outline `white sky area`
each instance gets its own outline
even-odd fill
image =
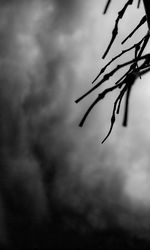
[[[60,60],[63,58],[63,62],[58,70],[57,79],[57,91],[61,99],[59,108],[57,109],[58,103],[54,103],[50,110],[58,111],[62,105],[67,109],[66,123],[66,127],[73,128],[73,135],[77,141],[77,150],[71,154],[70,159],[72,163],[72,171],[80,171],[80,178],[87,187],[93,188],[103,182],[107,192],[114,184],[116,178],[121,184],[121,196],[132,206],[140,206],[141,208],[150,207],[150,131],[150,73],[142,77],[142,79],[137,81],[135,86],[131,95],[130,104],[129,123],[127,128],[121,127],[122,117],[122,113],[118,118],[112,133],[104,145],[100,145],[102,141],[109,129],[112,107],[115,95],[111,94],[103,101],[99,104],[89,116],[83,128],[78,128],[78,124],[83,115],[94,96],[98,94],[101,90],[97,89],[93,95],[77,105],[74,102],[79,96],[91,87],[91,83],[101,67],[114,56],[122,50],[121,46],[121,42],[135,26],[144,14],[143,5],[139,10],[135,8],[136,2],[129,9],[124,18],[120,23],[118,37],[111,50],[105,62],[101,58],[108,44],[117,14],[120,9],[126,1],[113,0],[108,12],[104,17],[102,14],[105,4],[105,0],[94,0],[90,1],[82,0],[82,6],[80,11],[72,22],[67,21],[63,23],[54,23],[55,9],[54,1],[33,1],[33,5],[24,4],[18,15],[15,19],[13,29],[14,34],[12,43],[16,49],[10,50],[11,56],[19,66],[22,71],[27,72],[32,76],[32,72],[38,78],[42,77],[44,73],[44,66],[48,60],[52,62],[57,59]],[[146,25],[123,47],[126,48],[137,41],[144,33],[146,29]],[[130,53],[120,61],[127,60],[134,55]],[[104,86],[112,85],[119,75],[111,81]],[[22,91],[27,90],[26,81],[22,86]],[[40,86],[40,79],[38,83]]]

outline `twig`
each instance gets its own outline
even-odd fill
[[[110,77],[111,77],[119,70],[125,67],[126,66],[131,65],[129,64],[137,63],[137,60],[136,59],[132,59],[132,60],[126,62],[122,64],[116,66],[112,71],[107,74],[105,74],[102,80],[98,82],[95,86],[88,91],[76,100],[75,102],[78,103],[87,96],[91,93],[97,88],[101,86],[104,82],[110,79]],[[141,56],[142,57],[138,58],[138,62],[139,61],[146,59],[149,55],[150,54],[145,54],[147,55]]]
[[[96,81],[101,75],[101,74],[105,72],[106,68],[113,62],[124,54],[128,52],[133,49],[134,49],[141,44],[147,35],[143,37],[140,41],[129,48],[125,50],[124,50],[119,54],[116,56],[103,67],[100,72],[93,81],[92,84],[96,82]]]
[[[146,14],[141,20],[134,30],[123,40],[122,44],[124,44],[128,39],[132,37],[135,32],[146,22],[146,19],[147,21]]]
[[[112,45],[115,40],[118,33],[118,26],[120,19],[122,19],[125,13],[128,6],[131,5],[132,5],[133,1],[134,0],[128,0],[126,4],[124,6],[122,10],[118,12],[118,16],[115,22],[115,26],[112,32],[112,37],[110,42],[102,58],[104,59],[108,53]]]
[[[138,3],[137,8],[139,8],[141,3],[141,0],[138,0]]]
[[[106,14],[107,11],[111,2],[111,0],[108,0],[104,10],[103,14]]]
[[[118,101],[119,103],[121,98],[122,100],[122,97],[126,91],[126,85],[122,91],[121,91],[114,104],[112,115],[111,119],[111,123],[109,131],[105,138],[103,139],[102,144],[105,142],[110,135],[112,131],[116,118],[115,119],[116,115],[114,114],[117,114],[117,110],[116,112],[117,108]]]
[[[147,33],[140,41],[136,43],[132,46],[124,50],[116,56],[109,61],[100,71],[92,83],[93,85],[98,79],[114,61],[121,57],[125,54],[132,50],[136,51],[134,52],[134,58],[128,61],[118,65],[108,73],[105,73],[100,81],[99,81],[89,90],[79,98],[75,102],[77,103],[90,94],[98,88],[105,82],[109,80],[113,75],[121,69],[125,67],[129,66],[128,70],[124,73],[122,77],[113,84],[113,86],[107,88],[100,92],[97,97],[90,106],[87,110],[82,119],[79,125],[82,127],[86,120],[89,114],[96,105],[107,95],[111,92],[115,90],[120,89],[119,94],[114,103],[111,120],[110,128],[107,134],[102,143],[104,143],[111,133],[116,119],[116,114],[119,114],[123,98],[126,96],[125,101],[125,105],[123,121],[123,126],[127,126],[128,121],[129,107],[129,102],[132,88],[134,84],[138,77],[140,77],[150,71],[150,54],[142,55],[149,41],[150,37],[150,5],[148,0],[143,0],[144,5],[146,14],[137,25],[133,31],[126,37],[122,43],[123,44],[130,38],[131,38],[138,29],[147,21],[149,29]],[[127,9],[127,7],[133,3],[133,0],[128,0],[121,11],[118,14],[113,31],[112,32],[112,37],[107,49],[103,56],[105,58],[117,36],[118,32],[118,25],[120,20],[124,15]],[[108,0],[105,8],[104,12],[105,14],[112,0]],[[140,6],[141,0],[138,0],[138,7]]]

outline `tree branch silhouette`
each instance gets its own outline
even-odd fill
[[[150,71],[150,54],[143,55],[143,53],[148,44],[150,37],[150,5],[148,0],[143,0],[144,7],[146,15],[142,17],[138,24],[129,35],[128,34],[121,44],[124,45],[129,38],[130,40],[135,33],[140,27],[146,23],[148,28],[146,35],[139,41],[128,48],[123,50],[117,55],[113,58],[103,67],[95,78],[92,83],[94,86],[85,93],[74,102],[78,103],[79,102],[90,94],[111,78],[114,75],[123,68],[129,67],[122,77],[113,84],[113,86],[107,88],[100,92],[97,97],[87,110],[80,123],[79,126],[83,126],[88,116],[95,106],[111,92],[120,89],[119,94],[114,102],[111,120],[110,128],[105,138],[103,139],[102,143],[104,143],[111,133],[116,119],[116,115],[118,115],[120,111],[121,104],[123,99],[125,99],[124,116],[122,125],[126,127],[128,123],[129,103],[132,89],[137,79],[143,75]],[[105,58],[109,52],[118,34],[118,28],[120,19],[122,19],[128,7],[133,4],[133,0],[128,0],[119,13],[118,11],[118,16],[115,22],[114,28],[112,32],[112,36],[109,44],[102,58]],[[134,58],[121,64],[117,64],[117,66],[107,73],[105,73],[109,66],[119,58],[131,51],[134,51]],[[107,12],[111,2],[111,0],[108,0],[105,7],[104,12],[105,13]],[[141,7],[141,0],[138,0],[137,7]]]

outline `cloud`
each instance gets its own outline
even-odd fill
[[[1,115],[0,120],[1,153],[2,164],[1,173],[5,181],[0,181],[2,188],[0,200],[4,208],[4,214],[11,214],[11,219],[6,222],[6,230],[0,227],[4,233],[8,231],[12,238],[12,243],[22,245],[24,241],[27,246],[33,239],[33,246],[43,244],[39,241],[43,236],[46,243],[52,246],[55,240],[49,238],[49,234],[60,236],[56,231],[66,234],[72,230],[84,235],[88,232],[98,231],[100,235],[111,229],[121,228],[121,230],[132,228],[132,232],[139,234],[139,227],[144,230],[145,236],[149,229],[149,224],[146,220],[145,209],[149,208],[149,199],[143,199],[148,193],[149,187],[148,183],[149,177],[143,168],[143,164],[149,165],[149,158],[148,154],[149,142],[144,131],[145,125],[138,120],[137,101],[142,102],[144,94],[140,95],[142,89],[138,86],[133,98],[132,112],[137,118],[132,118],[129,126],[126,130],[117,125],[108,141],[102,146],[99,142],[105,135],[109,126],[109,120],[114,96],[110,97],[108,101],[104,101],[90,116],[84,128],[80,130],[78,123],[90,102],[90,98],[80,105],[75,105],[74,100],[89,87],[91,82],[102,65],[100,61],[100,55],[108,42],[111,30],[112,21],[115,17],[117,4],[112,6],[109,18],[101,16],[104,1],[61,1],[38,1],[14,1],[7,5],[2,4],[3,22],[1,29],[1,43],[0,52],[3,56],[0,65],[0,98]],[[128,29],[123,23],[120,29],[123,35]],[[142,114],[143,109],[140,113],[144,119],[149,120],[148,112]],[[139,200],[140,209],[134,201]],[[115,47],[110,54],[116,53]],[[16,235],[12,234],[16,227]],[[144,99],[149,103],[148,97]],[[141,222],[136,222],[139,217]],[[116,48],[119,49],[119,41]],[[29,230],[31,223],[33,228]],[[25,228],[25,234],[21,233]],[[138,188],[141,184],[143,188]]]

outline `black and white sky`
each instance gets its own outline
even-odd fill
[[[119,228],[139,237],[149,240],[150,226],[150,153],[150,135],[149,131],[150,123],[150,97],[149,73],[137,81],[132,92],[130,103],[129,123],[127,128],[121,127],[122,115],[119,116],[111,135],[103,145],[101,143],[109,128],[115,93],[111,94],[92,111],[83,128],[79,128],[78,125],[84,113],[100,89],[80,103],[75,105],[75,100],[83,93],[91,87],[91,83],[103,65],[122,50],[121,42],[134,27],[144,14],[143,6],[136,8],[136,1],[129,8],[124,18],[120,23],[118,37],[105,61],[101,58],[108,44],[118,11],[122,8],[126,1],[113,0],[106,15],[102,15],[106,0],[24,0],[4,1],[0,0],[0,107],[1,111],[0,120],[0,153],[1,157],[0,202],[0,242],[7,244],[32,244],[41,244],[34,239],[33,228],[39,227],[42,231],[47,220],[46,233],[49,246],[53,244],[54,236],[53,229],[57,231],[70,230],[84,233],[97,231],[101,238],[102,233],[110,229]],[[146,23],[125,46],[126,48],[137,41],[146,32]],[[124,72],[122,71],[106,84],[111,85]],[[132,58],[133,54],[129,52],[124,58],[114,64]],[[18,230],[23,230],[26,232],[21,234]],[[55,231],[55,242],[58,236]],[[55,229],[54,225],[57,221],[58,225]],[[25,234],[30,230],[30,236]],[[49,234],[53,235],[52,240]]]

